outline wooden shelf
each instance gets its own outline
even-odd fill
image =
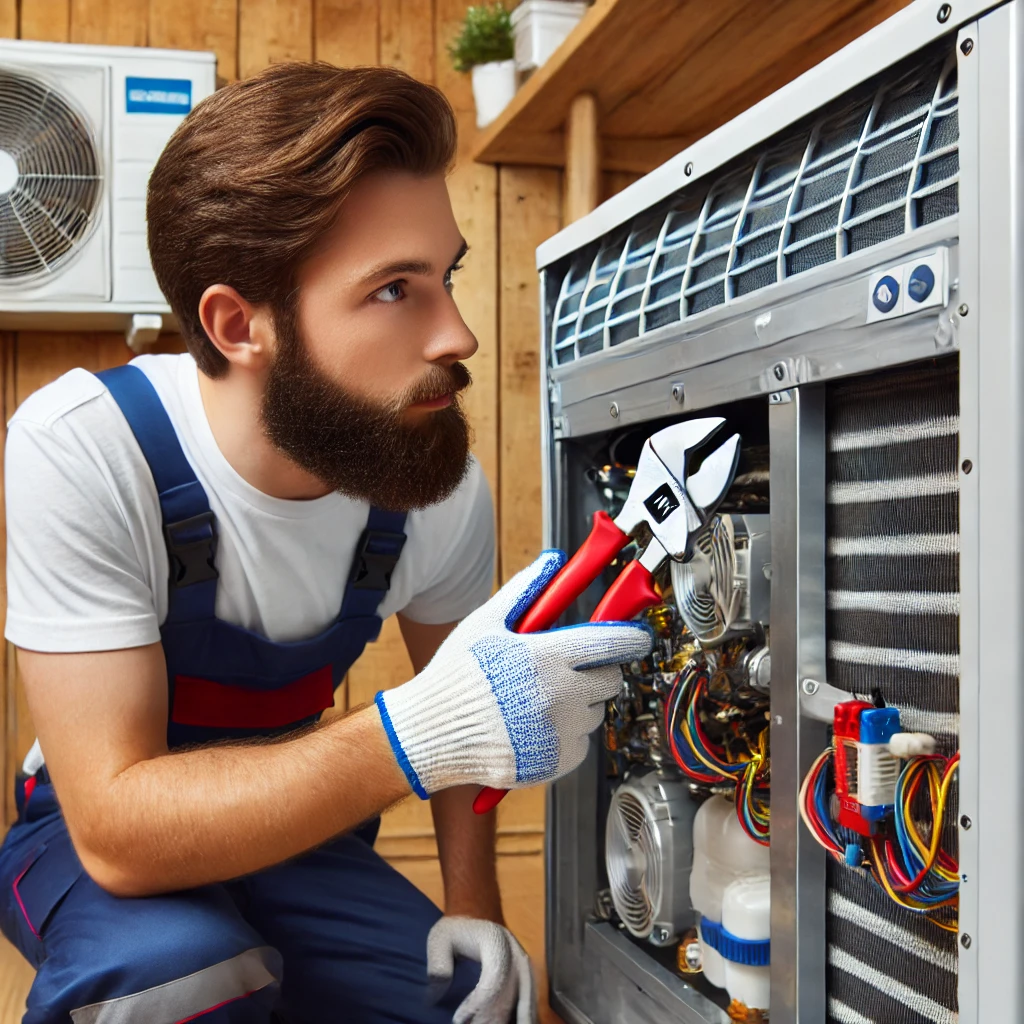
[[[903,7],[907,0],[597,0],[556,53],[524,84],[502,115],[481,134],[473,151],[474,158],[483,163],[565,166],[564,128],[572,101],[581,93],[592,93],[597,99],[602,169],[645,173],[760,100]]]

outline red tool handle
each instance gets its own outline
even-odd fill
[[[659,603],[662,599],[660,594],[654,589],[652,575],[637,559],[627,565],[605,594],[591,618],[591,622],[609,622],[628,621],[644,609]]]
[[[534,632],[549,628],[560,615],[599,574],[629,539],[602,510],[595,514],[592,530],[586,541],[552,581],[519,623],[516,633]],[[592,616],[590,622],[628,620],[645,608],[660,601],[661,597],[653,588],[651,575],[637,560],[629,564],[608,590]],[[476,797],[472,808],[478,814],[486,813],[495,808],[508,791],[484,787]]]
[[[515,627],[516,633],[532,633],[548,629],[572,603],[599,575],[628,541],[628,535],[618,528],[610,516],[602,510],[594,514],[592,529],[586,540],[552,580]]]

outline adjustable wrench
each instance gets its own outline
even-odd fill
[[[724,418],[715,417],[679,422],[652,435],[645,442],[625,504],[614,520],[602,510],[595,513],[590,535],[522,617],[515,630],[520,634],[547,630],[630,541],[644,523],[653,535],[642,553],[623,570],[599,603],[590,621],[626,621],[662,599],[653,586],[653,576],[668,558],[685,562],[690,555],[692,536],[705,526],[732,481],[739,458],[740,436],[735,433],[709,453],[696,473],[689,474],[689,463],[694,450],[707,444],[722,428]],[[505,791],[484,787],[473,804],[476,813],[487,813],[503,798]]]

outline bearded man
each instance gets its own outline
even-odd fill
[[[619,681],[615,664],[646,655],[651,637],[637,624],[592,625],[520,637],[514,624],[565,560],[548,551],[490,600],[494,546],[491,503],[459,402],[477,344],[452,299],[452,280],[467,249],[452,214],[445,177],[455,154],[455,119],[441,93],[395,70],[294,63],[230,85],[200,103],[171,138],[150,179],[146,211],[151,262],[187,344],[188,354],[145,356],[99,375],[76,369],[27,399],[10,423],[6,454],[9,607],[6,632],[17,653],[38,738],[18,784],[19,817],[0,849],[0,926],[37,969],[25,1022],[223,1022],[528,1022],[536,1014],[533,985],[525,953],[504,927],[494,868],[494,814],[475,818],[470,806],[479,787],[541,784],[577,767]],[[445,885],[444,915],[372,850],[380,811],[411,794],[431,800]],[[352,713],[320,722],[339,682],[387,616],[397,613],[416,676]]]

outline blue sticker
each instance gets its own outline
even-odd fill
[[[152,113],[185,115],[192,109],[192,80],[127,77],[126,82],[126,113]]]

